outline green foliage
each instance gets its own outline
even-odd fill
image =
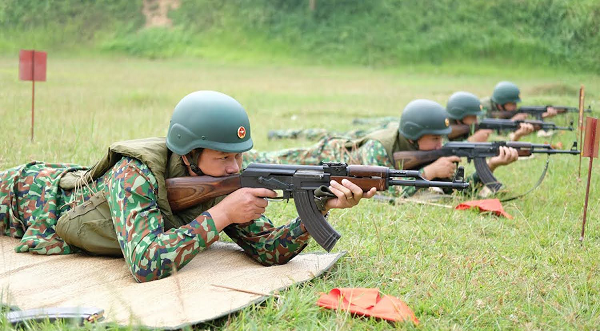
[[[316,8],[311,12],[308,0],[183,0],[180,8],[169,13],[176,29],[143,29],[142,1],[37,0],[7,0],[0,4],[0,26],[8,31],[0,40],[0,51],[5,51],[36,34],[41,34],[44,46],[65,45],[75,47],[82,41],[92,41],[102,49],[151,58],[176,56],[182,54],[216,57],[225,52],[234,59],[261,57],[274,53],[305,62],[327,64],[356,64],[378,67],[423,63],[439,64],[460,61],[490,61],[503,66],[523,65],[600,71],[600,64],[596,55],[600,49],[600,2],[593,0],[509,0],[491,1],[469,0],[429,0],[415,1],[393,0],[360,1],[346,0],[315,0]]]
[[[192,35],[180,28],[173,30],[165,28],[148,28],[129,34],[121,34],[101,44],[101,49],[111,51],[113,51],[140,56],[152,59],[157,58],[166,58],[184,54],[190,48],[193,43]],[[195,43],[195,47],[202,46]]]
[[[244,31],[247,39],[257,35],[289,45],[291,54],[302,54],[312,62],[323,63],[355,63],[372,66],[384,66],[426,62],[437,64],[464,59],[487,59],[508,64],[521,62],[533,65],[571,66],[600,70],[600,65],[593,54],[600,46],[598,34],[600,3],[592,0],[581,1],[549,0],[458,1],[446,0],[407,1],[397,0],[361,1],[338,0],[334,1],[318,1],[314,13],[309,10],[308,1],[266,0],[249,1],[243,0],[231,0],[215,5],[214,1],[186,1],[173,16],[176,22],[199,33],[207,33],[217,30],[228,31],[234,34]],[[190,19],[195,13],[202,16],[199,20]]]
[[[139,29],[145,21],[141,12],[141,2],[134,1],[88,0],[5,0],[0,3],[0,52],[7,53],[13,53],[20,48],[42,48],[48,50],[75,50],[93,46],[96,41],[109,38],[117,31],[125,31],[132,33]]]

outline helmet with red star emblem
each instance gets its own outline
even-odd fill
[[[206,148],[229,153],[238,153],[250,150],[253,146],[248,115],[240,103],[233,98],[223,93],[212,91],[198,91],[185,96],[175,107],[170,123],[166,141],[167,147],[176,154],[185,155],[196,148]]]

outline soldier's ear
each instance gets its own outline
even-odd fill
[[[188,160],[186,155],[182,155],[184,156],[181,156],[182,160],[183,161],[185,165],[189,167],[190,165],[189,160]]]

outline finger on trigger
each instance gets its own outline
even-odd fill
[[[274,191],[266,188],[256,188],[251,190],[252,194],[257,197],[267,197],[272,198],[277,197],[277,192]]]

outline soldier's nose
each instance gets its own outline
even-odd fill
[[[240,169],[239,164],[238,166],[237,162],[233,162],[233,164],[229,165],[226,169],[227,173],[230,174],[234,174],[239,173]]]

